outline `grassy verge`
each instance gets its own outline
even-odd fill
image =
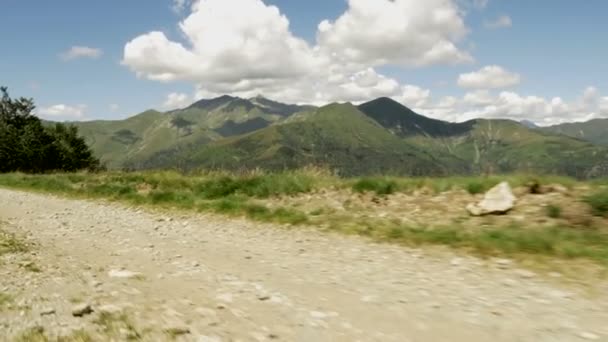
[[[78,330],[71,333],[70,335],[52,339],[48,337],[43,327],[34,327],[24,331],[14,338],[14,342],[91,342],[95,340],[86,332],[82,330]]]
[[[433,228],[405,226],[391,221],[374,219],[353,221],[345,217],[337,218],[328,226],[328,230],[370,237],[376,240],[415,246],[430,244],[435,245],[444,245],[454,248],[467,250],[479,255],[489,256],[512,255],[523,254],[548,256],[566,259],[586,259],[608,266],[608,232],[600,230],[581,229],[559,226],[538,228],[526,227],[514,224],[506,227],[495,227],[473,228],[464,224]]]
[[[217,213],[235,216],[244,216],[254,220],[287,224],[321,226],[333,231],[370,237],[376,240],[411,245],[429,244],[444,245],[486,255],[535,254],[569,259],[582,258],[608,265],[608,236],[605,229],[578,229],[562,226],[543,228],[515,226],[503,227],[469,227],[466,220],[447,227],[411,227],[386,219],[356,219],[347,214],[320,211],[308,214],[297,209],[265,205],[265,200],[280,197],[301,195],[323,189],[334,188],[388,195],[398,192],[412,192],[422,189],[436,193],[458,189],[474,194],[481,193],[502,181],[507,180],[515,187],[541,183],[537,178],[531,176],[423,178],[403,178],[375,177],[360,179],[338,179],[326,173],[308,170],[274,174],[255,173],[238,175],[223,173],[210,173],[186,176],[170,172],[77,174],[58,174],[34,176],[21,174],[10,174],[0,175],[0,186],[80,197],[109,199],[137,205],[147,205]],[[605,214],[608,201],[605,193],[598,193],[587,199],[596,214]],[[572,179],[557,177],[543,177],[542,185],[559,184],[570,188],[578,183]],[[560,208],[548,207],[546,216],[559,217],[562,213]],[[10,242],[11,248],[19,248],[14,242]]]
[[[22,241],[17,238],[12,234],[9,233],[2,230],[2,222],[0,222],[0,256],[4,255],[2,254],[24,252],[28,250],[28,246]]]
[[[514,187],[537,185],[535,186],[557,184],[570,188],[577,184],[576,180],[567,177],[551,176],[545,176],[541,177],[530,175],[505,175],[507,176],[466,177],[424,178],[425,177],[409,178],[385,177],[369,177],[350,181],[352,189],[356,192],[373,192],[379,195],[387,195],[395,193],[411,193],[417,190],[425,190],[436,194],[452,190],[464,190],[471,194],[477,194],[485,192],[501,182],[507,181]]]

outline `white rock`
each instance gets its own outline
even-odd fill
[[[467,206],[467,209],[472,216],[480,216],[492,214],[504,214],[513,209],[516,199],[509,184],[506,182],[502,182],[487,192],[484,196],[483,200],[477,204],[471,204]]]

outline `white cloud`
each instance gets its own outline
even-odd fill
[[[182,93],[170,93],[165,101],[162,105],[163,108],[167,110],[172,110],[176,109],[183,108],[189,105],[193,102],[190,96],[186,94]]]
[[[123,62],[140,76],[162,81],[185,80],[208,83],[237,82],[241,80],[269,80],[290,78],[312,72],[316,66],[311,49],[305,41],[294,36],[289,30],[289,22],[275,6],[267,6],[260,0],[201,0],[193,4],[193,13],[178,25],[188,41],[187,47],[180,43],[171,41],[161,32],[151,32],[134,39],[125,45]]]
[[[608,97],[602,97],[599,101],[599,109],[601,114],[604,115],[608,115]]]
[[[164,82],[187,81],[195,85],[195,96],[175,92],[168,95],[162,108],[173,109],[186,106],[198,98],[210,98],[226,94],[248,98],[260,94],[279,101],[322,105],[332,102],[348,101],[358,103],[382,96],[391,97],[422,114],[450,121],[462,121],[479,117],[525,119],[544,125],[596,117],[603,111],[608,112],[608,98],[600,98],[595,88],[589,88],[577,99],[568,102],[559,97],[549,98],[506,91],[494,93],[490,90],[515,86],[521,82],[521,76],[496,65],[487,66],[475,72],[460,75],[458,85],[471,90],[459,98],[450,95],[434,100],[430,90],[402,82],[378,71],[381,66],[421,66],[439,63],[467,62],[473,59],[459,44],[466,44],[467,29],[463,19],[465,10],[485,8],[487,0],[348,0],[348,9],[340,17],[319,23],[316,43],[312,44],[296,36],[290,31],[288,19],[274,6],[267,5],[261,0],[194,0],[184,2],[183,8],[192,10],[179,25],[183,41],[170,39],[163,32],[153,31],[135,38],[125,45],[123,63],[140,77]]]
[[[226,94],[245,97],[261,94],[277,100],[298,103],[322,103],[328,101],[364,101],[376,96],[401,96],[403,86],[397,80],[378,73],[374,66],[389,63],[409,65],[423,65],[435,63],[448,63],[470,60],[470,56],[456,47],[456,43],[467,34],[461,13],[451,0],[431,0],[423,3],[413,0],[379,1],[373,0],[350,0],[348,11],[333,23],[326,21],[320,25],[318,44],[313,46],[290,32],[288,19],[274,6],[268,6],[260,0],[199,0],[192,3],[192,13],[178,25],[187,43],[170,40],[163,32],[154,31],[137,37],[126,44],[122,62],[140,77],[166,82],[181,80],[194,82],[198,96],[205,97]],[[346,31],[344,25],[360,25],[367,28],[366,19],[385,23],[359,37]],[[375,9],[371,17],[358,15],[358,11],[369,8]],[[343,37],[346,54],[341,54],[340,41]],[[380,20],[388,14],[390,21]],[[363,49],[371,51],[365,55]]]
[[[401,87],[401,94],[396,97],[395,99],[407,106],[411,108],[416,108],[426,106],[430,98],[431,91],[428,89],[424,89],[417,86],[411,85],[406,85]]]
[[[63,104],[51,105],[53,106],[39,108],[36,113],[39,116],[46,119],[55,120],[81,120],[85,119],[87,107],[86,105],[80,105],[72,106]]]
[[[111,104],[108,106],[110,111],[114,113],[115,113],[119,110],[120,106],[117,104]]]
[[[74,46],[66,51],[60,54],[60,58],[65,61],[68,61],[81,58],[87,58],[96,59],[100,57],[103,53],[101,49],[84,46]]]
[[[486,90],[471,92],[464,95],[462,99],[456,99],[452,97],[444,98],[437,102],[431,102],[425,107],[418,109],[420,113],[444,120],[460,122],[478,118],[512,119],[517,121],[529,120],[543,126],[575,121],[585,121],[600,117],[602,113],[602,104],[605,99],[606,110],[608,107],[608,97],[601,98],[592,90],[596,88],[589,87],[585,89],[579,98],[569,102],[559,97],[547,98],[531,95],[521,95],[515,92],[503,91],[497,94],[493,94]],[[595,101],[590,101],[591,94],[595,97]],[[608,110],[604,113],[608,115]]]
[[[387,64],[418,66],[437,64],[453,64],[473,61],[467,51],[462,51],[457,45],[468,33],[461,12],[456,4],[449,0],[396,0],[392,1],[380,0],[348,0],[348,10],[335,21],[325,20],[318,25],[317,41],[321,49],[327,49],[331,55],[345,61],[377,66]]]
[[[190,2],[190,0],[173,0],[173,2],[171,6],[172,11],[179,14],[180,13],[181,13],[185,10],[187,6]]]
[[[475,107],[491,105],[494,101],[492,96],[488,90],[476,90],[478,91],[469,92],[465,94],[463,100],[465,104]]]
[[[512,19],[507,15],[501,15],[501,16],[492,21],[484,21],[484,26],[487,28],[492,29],[496,29],[512,27]]]
[[[518,85],[521,81],[521,77],[519,74],[508,71],[501,67],[496,65],[490,65],[492,66],[487,66],[477,71],[460,75],[458,79],[458,85],[464,88],[485,89],[491,89],[504,88]]]
[[[489,2],[489,0],[460,0],[466,5],[471,6],[474,8],[478,9],[482,9],[486,8]]]

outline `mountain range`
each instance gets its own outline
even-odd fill
[[[238,170],[259,168],[269,170],[293,169],[310,165],[327,167],[344,176],[379,174],[429,176],[523,172],[566,175],[579,178],[608,176],[608,138],[604,133],[608,127],[608,120],[540,128],[529,122],[478,119],[460,123],[454,123],[428,118],[389,98],[381,98],[359,105],[335,103],[320,107],[284,104],[261,97],[246,99],[226,95],[217,98],[201,100],[185,108],[166,112],[150,110],[124,120],[79,122],[75,123],[94,151],[110,169],[147,169],[174,168],[192,170],[200,168]]]

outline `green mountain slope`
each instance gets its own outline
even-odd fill
[[[375,121],[362,113],[352,104],[333,104],[321,108],[311,113],[301,120],[271,126],[246,135],[217,141],[200,149],[194,148],[169,155],[163,153],[150,159],[144,166],[152,168],[167,167],[176,163],[192,168],[219,168],[235,170],[254,168],[277,170],[302,167],[309,165],[326,166],[344,175],[379,174],[425,175],[445,175],[451,172],[467,173],[466,163],[444,153],[429,154],[422,148],[408,143],[390,133]]]
[[[560,174],[581,178],[608,176],[608,147],[598,146],[578,138],[573,127],[564,124],[557,133],[549,129],[534,128],[509,120],[473,120],[462,123],[451,123],[423,116],[388,98],[381,98],[356,107],[349,104],[333,104],[321,108],[283,104],[260,97],[249,99],[223,96],[213,99],[199,101],[185,108],[164,113],[148,111],[125,120],[76,123],[98,157],[111,168],[169,168],[192,169],[202,168],[239,170],[256,168],[279,170],[313,165],[329,167],[345,175],[387,174],[406,175],[434,175],[524,172]],[[591,122],[581,135],[593,141],[608,143],[600,132],[605,121]]]
[[[360,106],[361,110],[381,123],[394,134],[402,137],[409,142],[434,153],[446,152],[460,159],[469,161],[474,173],[499,173],[522,172],[561,174],[581,178],[595,177],[607,174],[608,149],[596,146],[581,140],[531,129],[520,123],[508,120],[474,120],[463,123],[451,123],[430,119],[417,114],[406,107],[389,99],[379,99]]]
[[[547,127],[541,128],[542,131],[559,134],[581,139],[591,142],[598,145],[608,146],[608,119],[595,119],[586,122],[574,123],[568,123]]]
[[[359,106],[360,110],[367,115],[395,134],[402,137],[416,136],[441,137],[446,137],[464,134],[472,129],[473,122],[461,123],[451,123],[426,117],[418,114],[394,100],[387,98],[381,98],[365,103]]]
[[[80,122],[74,123],[97,155],[110,168],[132,167],[139,168],[142,163],[155,155],[173,151],[178,151],[188,146],[201,146],[224,137],[245,134],[263,128],[280,121],[297,112],[311,109],[309,106],[286,105],[260,97],[248,100],[229,96],[223,96],[213,99],[199,101],[186,108],[165,113],[150,110],[124,120]]]

